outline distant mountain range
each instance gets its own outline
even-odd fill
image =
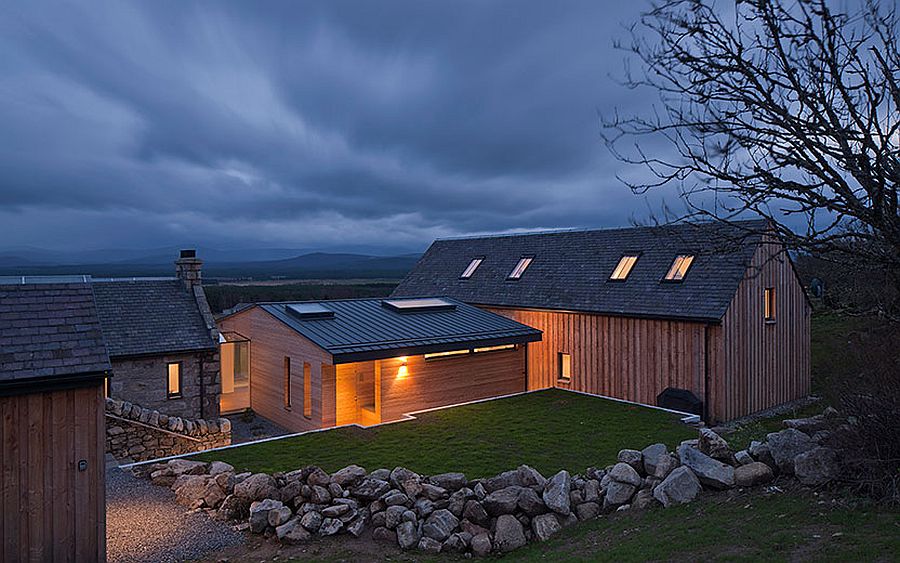
[[[339,279],[356,278],[367,279],[380,278],[399,279],[407,273],[419,258],[420,254],[406,254],[390,256],[378,256],[369,254],[305,251],[278,249],[223,251],[208,249],[197,249],[197,255],[204,260],[203,272],[205,278],[232,278],[261,280],[282,279]],[[178,256],[177,250],[165,249],[141,253],[116,250],[64,253],[35,249],[16,249],[9,251],[0,251],[0,275],[42,275],[87,274],[97,277],[174,276],[174,261]]]

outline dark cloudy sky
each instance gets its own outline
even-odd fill
[[[614,179],[623,170],[598,139],[597,111],[649,109],[649,100],[618,86],[610,74],[622,76],[623,54],[613,49],[613,41],[646,5],[642,2],[560,1],[474,1],[324,2],[65,2],[3,2],[0,14],[0,247],[28,245],[51,248],[155,247],[194,244],[221,248],[254,247],[326,248],[361,245],[420,250],[434,237],[522,229],[623,225],[649,205]]]

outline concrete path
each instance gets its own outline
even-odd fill
[[[110,563],[131,562],[171,562],[198,558],[209,552],[242,543],[244,539],[242,534],[233,530],[230,526],[213,520],[203,513],[191,513],[174,501],[174,494],[169,489],[152,485],[149,481],[135,478],[130,472],[115,467],[107,469],[107,558]]]

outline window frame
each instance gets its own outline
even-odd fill
[[[484,261],[486,257],[484,256],[475,256],[469,263],[460,275],[458,279],[465,280],[470,279],[478,269]]]
[[[535,260],[536,255],[521,255],[514,268],[510,272],[506,279],[508,281],[517,281],[521,279],[524,274]],[[517,270],[519,274],[516,274]],[[521,266],[521,270],[519,270]]]
[[[661,281],[665,283],[681,283],[686,279],[692,268],[696,259],[696,254],[684,254],[677,254],[673,260],[668,270]],[[677,273],[676,265],[678,265],[685,259],[689,259],[683,274],[680,278],[668,277],[676,273]]]
[[[292,367],[291,356],[284,356],[283,365],[283,405],[284,409],[289,411],[292,410],[291,383]]]
[[[312,413],[311,364],[308,362],[303,362],[303,416],[308,419],[312,419]]]
[[[621,283],[627,281],[642,253],[628,253],[621,255],[613,270],[606,281]],[[624,259],[632,258],[634,259],[629,268],[625,272],[624,276],[620,278],[613,277],[619,269]]]
[[[766,324],[775,324],[777,317],[777,295],[775,287],[764,287],[763,304],[763,308],[764,320]]]
[[[166,378],[167,400],[170,400],[183,398],[183,361],[177,361],[175,362],[166,362]],[[176,392],[172,392],[171,387],[171,381],[170,372],[171,366],[177,366],[177,372],[178,376],[177,380],[178,384],[178,388]]]
[[[557,383],[571,383],[572,367],[572,357],[571,353],[559,351],[557,355]],[[565,377],[563,368],[566,357],[568,360],[568,375]]]

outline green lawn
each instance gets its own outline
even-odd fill
[[[681,423],[679,417],[666,412],[558,390],[548,390],[524,395],[425,413],[414,420],[367,429],[343,428],[197,455],[197,459],[226,461],[241,471],[287,471],[315,463],[330,472],[355,462],[369,470],[404,466],[425,475],[449,471],[461,471],[471,478],[489,476],[525,463],[548,475],[562,469],[579,472],[590,466],[604,466],[614,461],[621,448],[642,448],[654,442],[663,442],[672,447],[684,439],[696,437],[696,431]]]

